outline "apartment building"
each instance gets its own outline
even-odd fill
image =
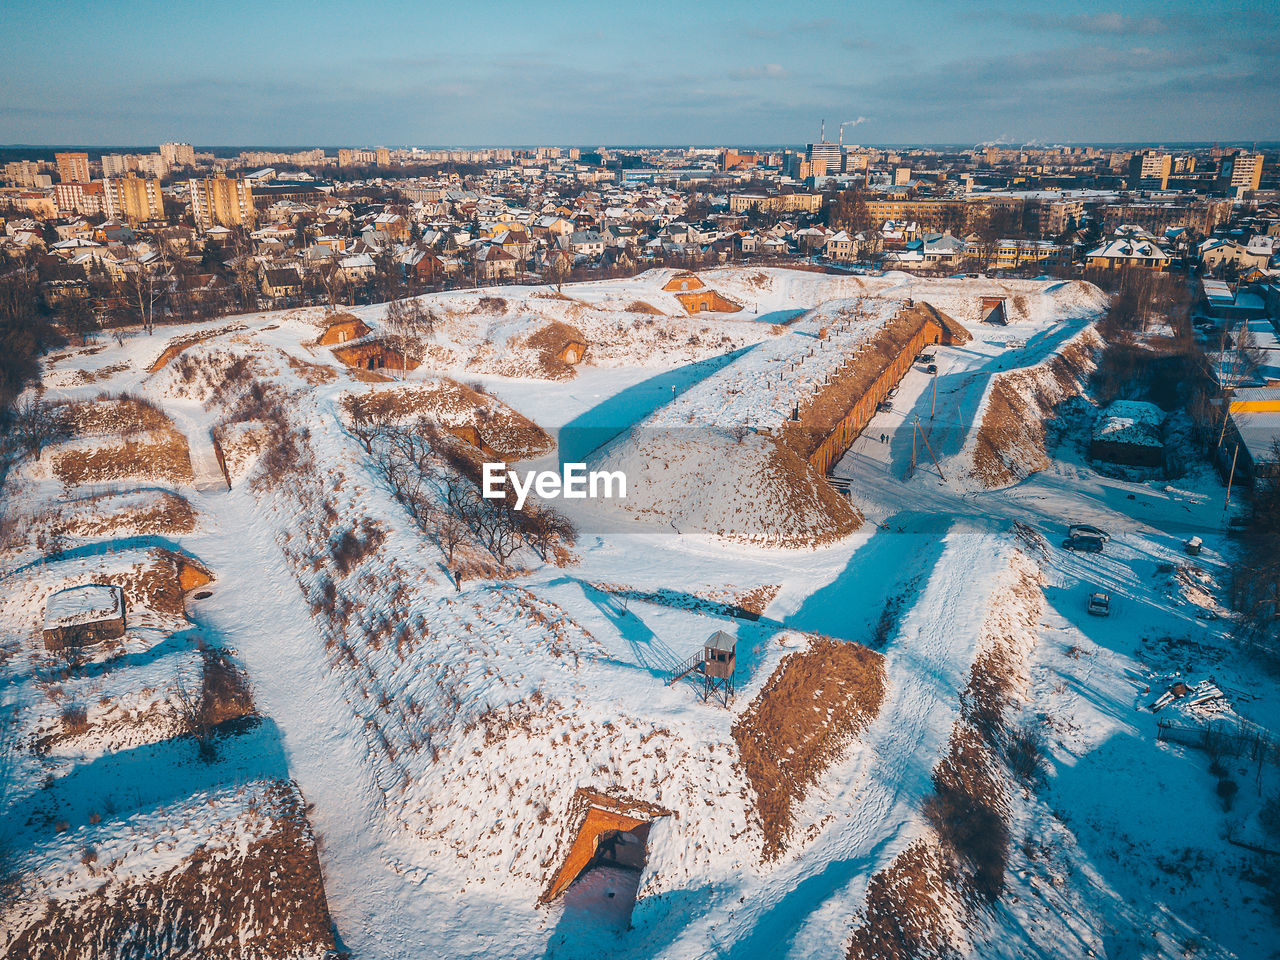
[[[191,211],[197,227],[204,232],[215,226],[231,227],[236,226],[252,227],[257,219],[251,183],[247,180],[222,176],[189,180]]]
[[[754,153],[741,153],[732,149],[725,149],[720,154],[718,162],[720,171],[730,171],[738,169],[748,169],[756,167],[764,159],[761,155]]]
[[[1160,234],[1172,227],[1182,227],[1192,229],[1201,234],[1211,233],[1214,228],[1229,219],[1232,211],[1232,200],[1209,200],[1200,201],[1134,202],[1109,204],[1102,209],[1101,217],[1104,230],[1111,231],[1126,223],[1140,226],[1154,234]]]
[[[179,142],[167,142],[160,145],[159,154],[169,168],[190,167],[195,165],[194,147],[190,144]]]
[[[814,213],[821,209],[822,201],[822,194],[795,193],[770,195],[760,194],[734,194],[729,197],[729,212],[741,213],[751,209],[756,209],[766,212],[801,212]]]
[[[120,177],[125,175],[133,168],[130,163],[130,158],[125,155],[117,154],[104,154],[101,158],[102,170],[104,178],[111,177]]]
[[[362,149],[340,148],[338,152],[338,167],[349,167],[363,165],[371,165],[376,163],[378,159],[377,153],[372,150]]]
[[[21,160],[6,163],[4,169],[4,177],[11,185],[21,187],[29,187],[37,185],[41,176],[39,163],[35,161]]]
[[[1246,153],[1238,150],[1233,156],[1222,158],[1218,179],[1223,188],[1236,195],[1245,190],[1259,190],[1263,165],[1263,155]]]
[[[1145,151],[1134,155],[1129,162],[1128,174],[1129,186],[1134,189],[1167,189],[1168,182],[1172,169],[1173,159],[1170,154],[1153,151]]]
[[[55,154],[55,161],[59,179],[62,183],[86,183],[90,182],[89,156],[87,152],[60,152]]]
[[[54,185],[54,200],[60,214],[78,214],[95,217],[104,211],[103,186],[101,182],[63,182]]]
[[[159,179],[145,179],[132,174],[123,177],[107,178],[103,181],[104,208],[107,216],[126,220],[132,225],[148,220],[158,220],[164,217],[162,188]]]

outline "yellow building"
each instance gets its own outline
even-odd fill
[[[729,199],[730,212],[740,213],[753,208],[768,212],[817,212],[822,206],[822,194],[812,194],[797,193],[772,195],[756,194],[732,194]]]
[[[160,181],[156,179],[145,179],[130,174],[124,177],[104,180],[104,208],[108,217],[125,219],[132,225],[142,221],[164,219],[163,199]]]
[[[234,179],[223,176],[189,180],[191,211],[197,227],[203,231],[218,225],[226,227],[243,226],[251,228],[255,222],[256,215],[250,182],[243,179]]]
[[[1263,154],[1249,154],[1239,150],[1230,157],[1223,159],[1220,169],[1219,178],[1230,191],[1237,194],[1242,190],[1259,190],[1263,165]]]

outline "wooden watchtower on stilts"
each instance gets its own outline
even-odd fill
[[[693,674],[700,687],[702,699],[707,700],[714,696],[727,707],[735,695],[736,649],[736,638],[722,631],[715,631],[704,643],[703,648],[685,661],[669,674],[667,685],[671,685],[686,676]]]

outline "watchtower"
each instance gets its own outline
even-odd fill
[[[710,635],[704,644],[703,671],[703,700],[709,699],[711,695],[716,695],[727,705],[734,695],[736,664],[736,638],[722,631],[716,631]]]
[[[703,701],[714,695],[727,706],[735,694],[736,650],[736,638],[722,631],[716,631],[707,638],[701,650],[695,653],[669,673],[666,683],[670,685],[690,674],[700,684]]]

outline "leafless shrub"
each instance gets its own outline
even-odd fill
[[[348,574],[366,558],[376,553],[385,539],[385,532],[372,520],[365,518],[361,525],[345,529],[330,546],[330,554],[339,573],[344,577]]]
[[[69,736],[78,736],[88,732],[89,726],[87,719],[87,710],[83,705],[71,704],[63,708],[61,715],[61,722],[64,735]]]

